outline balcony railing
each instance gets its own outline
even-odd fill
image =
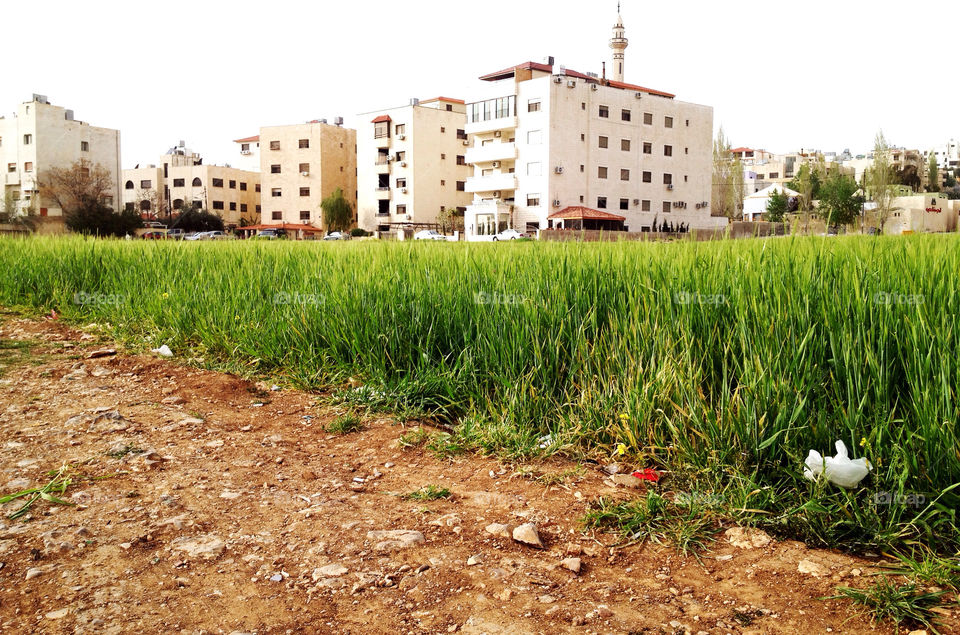
[[[507,160],[510,161],[517,159],[517,148],[515,143],[493,143],[488,145],[469,148],[466,153],[465,159],[468,164],[473,164]]]
[[[493,174],[484,176],[468,178],[465,188],[467,192],[490,192],[508,190],[515,190],[517,187],[517,179],[515,174],[506,173],[504,174]]]
[[[386,165],[390,163],[390,159],[389,155],[381,155],[383,156],[378,156],[376,160],[376,165]]]

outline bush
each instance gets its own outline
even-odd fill
[[[361,228],[357,227],[358,228],[353,228],[350,232],[351,237],[365,237],[373,235],[371,232],[368,232]]]

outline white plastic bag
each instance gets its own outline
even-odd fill
[[[166,345],[162,345],[161,347],[155,349],[151,349],[151,352],[157,353],[159,355],[163,357],[172,357],[173,354],[170,348]]]
[[[835,457],[824,457],[814,450],[810,450],[809,454],[805,462],[804,476],[810,480],[816,480],[822,475],[830,482],[838,486],[849,489],[855,488],[868,474],[872,467],[865,458],[850,460],[846,446],[842,441],[838,440],[835,445],[837,452]]]

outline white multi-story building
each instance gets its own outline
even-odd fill
[[[936,156],[938,167],[942,170],[955,170],[960,168],[960,143],[951,138],[949,141],[930,150]]]
[[[364,122],[359,128],[357,145],[359,226],[368,230],[388,231],[394,226],[430,227],[438,222],[438,216],[445,211],[464,212],[471,198],[464,185],[471,172],[466,160],[467,136],[464,129],[465,107],[462,100],[441,97],[422,101],[414,99],[408,105],[361,115]]]
[[[260,144],[259,135],[249,137],[235,140],[234,143],[238,144],[239,150],[239,154],[235,161],[236,167],[245,171],[256,172],[260,172]]]
[[[465,214],[466,237],[480,239],[508,226],[527,232],[549,227],[548,216],[568,207],[583,206],[624,217],[628,231],[647,231],[664,222],[697,230],[724,227],[726,218],[710,216],[713,116],[712,107],[677,101],[672,94],[555,66],[551,57],[546,63],[529,62],[480,77],[488,85],[482,97],[467,104],[466,131],[473,141],[465,159],[475,170],[465,187],[474,197]],[[614,75],[619,77],[626,41],[622,20],[618,19],[611,42]]]
[[[120,200],[120,135],[119,130],[97,127],[75,119],[73,111],[50,104],[46,96],[34,94],[31,101],[21,103],[13,117],[0,117],[0,165],[6,166],[3,172],[3,198],[0,202],[0,207],[13,207],[13,210],[1,209],[9,214],[17,213],[28,208],[44,218],[62,216],[62,211],[53,201],[43,200],[39,193],[38,182],[49,168],[68,169],[81,160],[87,170],[99,164],[109,172],[113,186],[102,202],[110,207],[116,207]]]

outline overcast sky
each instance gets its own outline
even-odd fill
[[[34,93],[47,94],[52,103],[74,109],[78,120],[121,130],[123,167],[152,162],[181,138],[210,163],[230,162],[236,154],[231,140],[259,133],[259,127],[343,116],[349,127],[359,120],[356,114],[440,95],[468,99],[481,88],[477,76],[529,60],[540,61],[548,54],[572,70],[601,72],[616,15],[616,0],[570,1],[544,0],[415,0],[222,2],[205,0],[152,2],[94,0],[53,2],[6,2],[1,10],[6,61],[0,83],[0,113],[8,114]],[[626,81],[677,94],[677,99],[714,106],[714,128],[722,125],[733,143],[783,152],[805,149],[865,151],[881,127],[892,144],[926,149],[960,135],[960,85],[951,72],[960,56],[950,31],[958,24],[960,2],[936,0],[918,4],[851,0],[809,0],[791,3],[726,0],[624,0],[622,12],[630,44],[626,52]]]

